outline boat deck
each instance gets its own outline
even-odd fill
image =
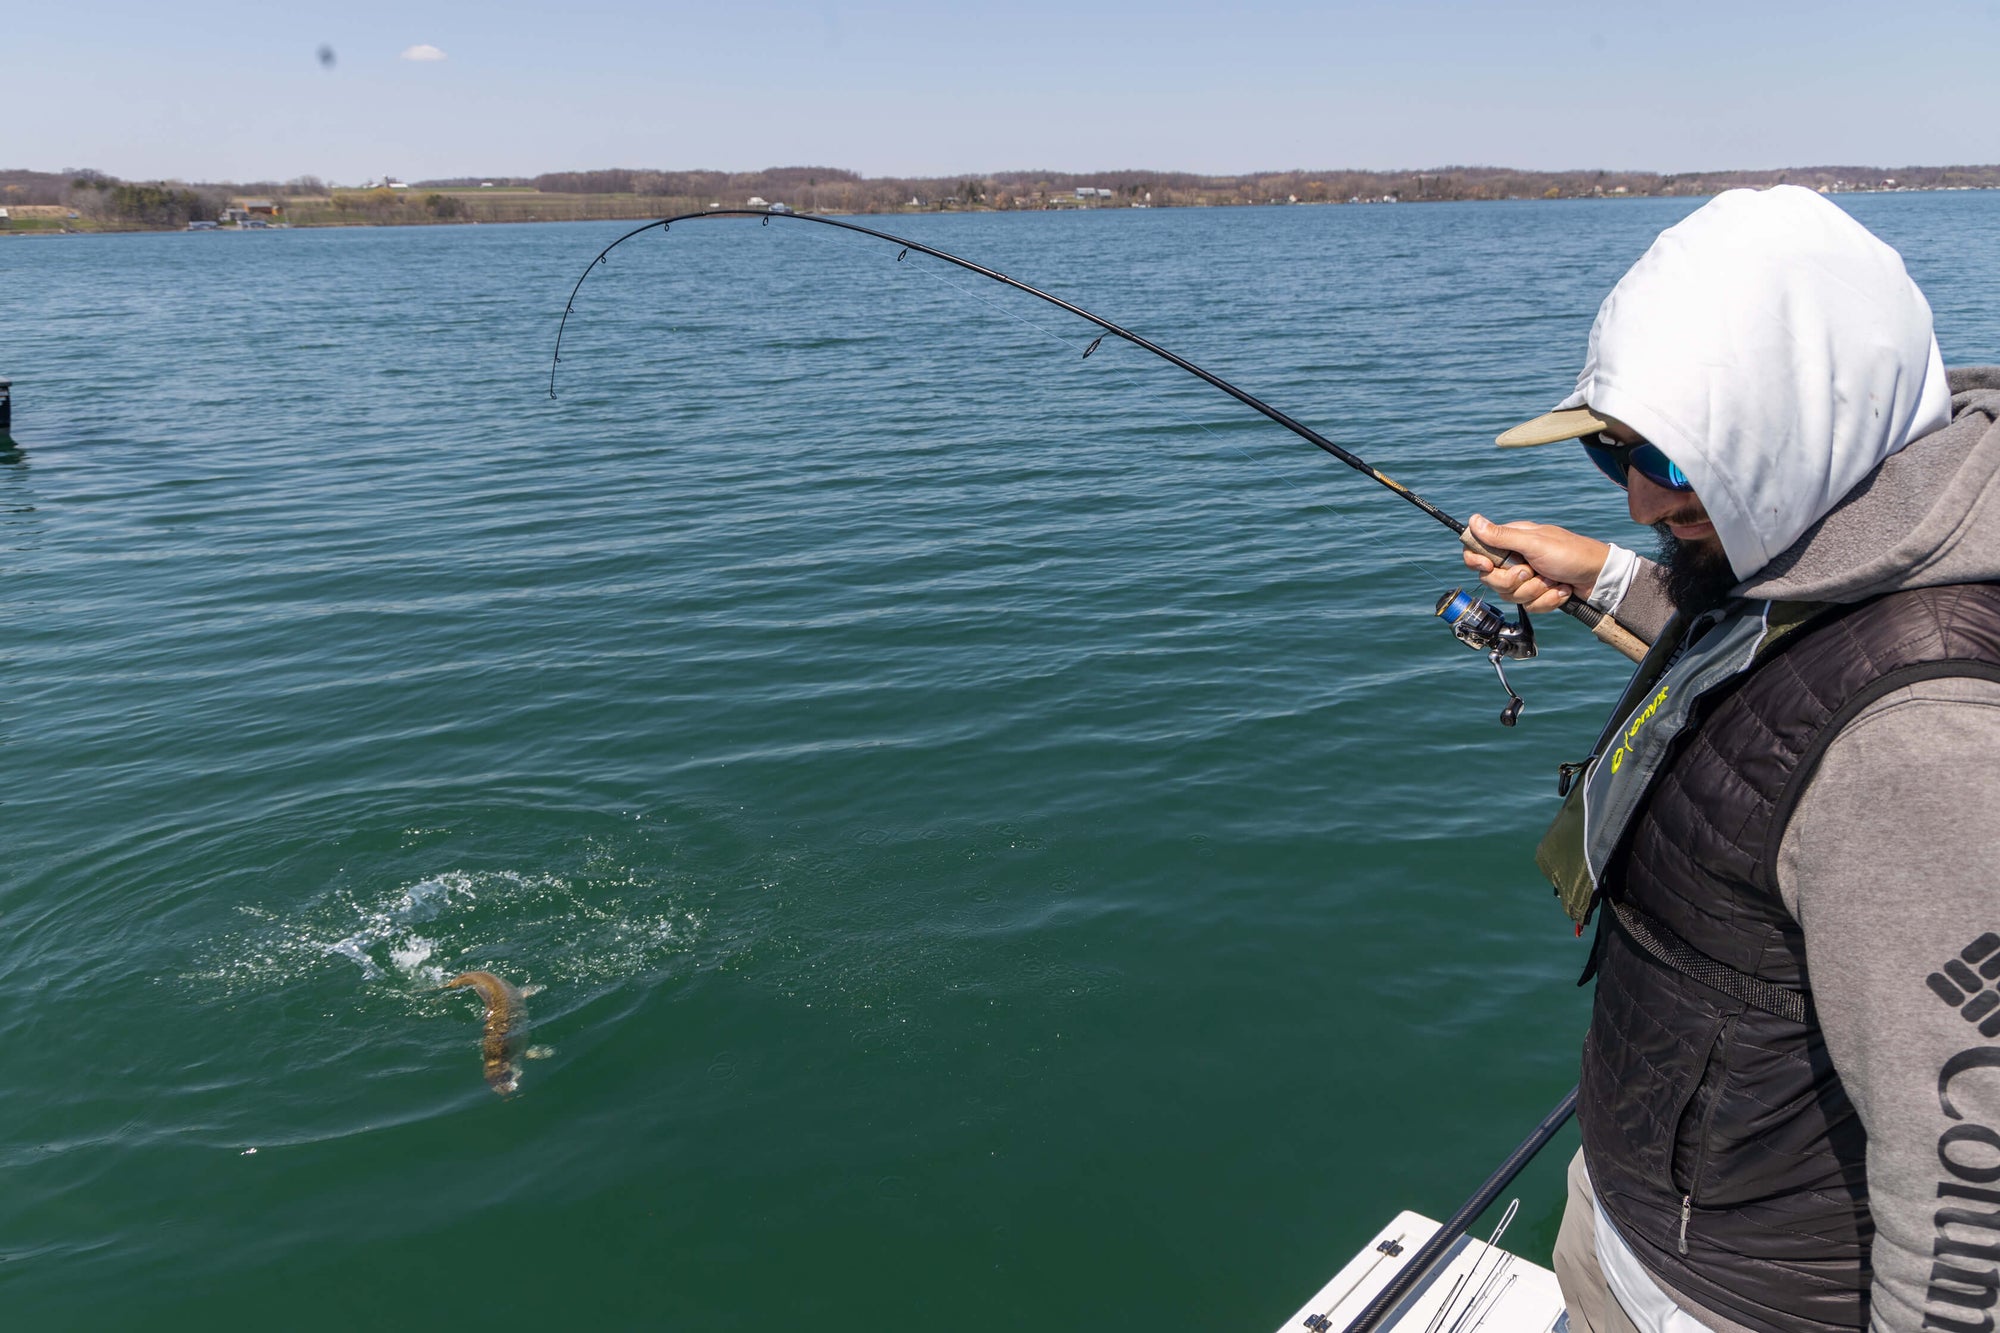
[[[1568,1333],[1568,1318],[1554,1272],[1473,1238],[1463,1236],[1433,1271],[1378,1325],[1378,1333]],[[1414,1212],[1403,1210],[1282,1326],[1277,1333],[1341,1333],[1439,1228],[1439,1223]]]

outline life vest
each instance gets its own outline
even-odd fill
[[[1788,820],[1824,751],[1844,724],[1890,691],[1929,677],[1978,676],[2000,680],[2000,586],[1980,584],[1910,590],[1843,607],[1739,602],[1685,626],[1671,625],[1641,667],[1536,857],[1579,924],[1603,907],[1591,962],[1598,984],[1584,1052],[1579,1111],[1586,1161],[1600,1203],[1638,1258],[1668,1285],[1710,1310],[1767,1333],[1859,1331],[1868,1324],[1870,1222],[1863,1129],[1813,1019],[1803,933],[1778,894],[1775,862]]]

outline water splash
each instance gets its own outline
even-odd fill
[[[186,976],[231,996],[266,993],[295,985],[355,977],[367,989],[423,996],[468,967],[492,966],[533,990],[583,983],[596,985],[649,975],[691,952],[702,935],[702,917],[674,888],[629,871],[613,876],[452,869],[372,892],[343,886],[291,909],[252,905],[239,909],[257,924],[213,940]]]

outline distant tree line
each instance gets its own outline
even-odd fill
[[[103,227],[169,227],[217,217],[232,197],[265,196],[287,200],[286,215],[296,223],[501,221],[645,217],[767,200],[800,210],[847,213],[1136,205],[1177,206],[1711,195],[1727,188],[1788,183],[1829,191],[2000,187],[2000,165],[1912,167],[1837,166],[1671,174],[1585,170],[1556,172],[1463,166],[1416,171],[1291,170],[1226,176],[1135,170],[1076,173],[1020,171],[944,177],[868,177],[834,167],[798,166],[739,172],[611,168],[520,177],[466,177],[418,182],[412,189],[336,190],[312,175],[281,182],[126,182],[91,169],[50,173],[0,169],[0,205],[62,205]]]
[[[1094,202],[1174,206],[1286,203],[1342,203],[1391,199],[1401,202],[1637,196],[1709,195],[1728,188],[1791,183],[1829,191],[2000,187],[2000,165],[1928,167],[1839,166],[1671,174],[1590,170],[1552,172],[1486,167],[1449,166],[1423,171],[1296,170],[1228,176],[1130,170],[1077,173],[1015,171],[973,177],[871,178],[830,167],[790,167],[740,173],[613,168],[512,178],[483,178],[498,186],[533,189],[548,194],[624,195],[682,202],[698,209],[712,203],[738,207],[754,196],[806,210],[869,212],[976,207],[1035,208]],[[422,182],[434,188],[474,186],[480,179]],[[1111,193],[1079,201],[1076,192],[1086,187]]]
[[[272,181],[195,183],[179,182],[128,182],[95,169],[74,169],[58,173],[0,169],[0,205],[54,205],[75,209],[81,216],[145,226],[183,225],[190,220],[213,220],[232,197],[249,196],[290,197],[326,193],[327,187],[315,177],[305,176],[281,183]]]
[[[165,183],[144,184],[120,181],[97,172],[83,172],[74,177],[64,202],[83,216],[111,224],[141,228],[179,228],[194,220],[215,221],[227,205],[228,189],[212,186],[188,186]]]

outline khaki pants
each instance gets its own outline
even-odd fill
[[[1554,1249],[1553,1264],[1569,1314],[1571,1333],[1637,1333],[1635,1326],[1608,1286],[1600,1267],[1595,1242],[1595,1206],[1580,1148],[1568,1167],[1568,1200]]]

